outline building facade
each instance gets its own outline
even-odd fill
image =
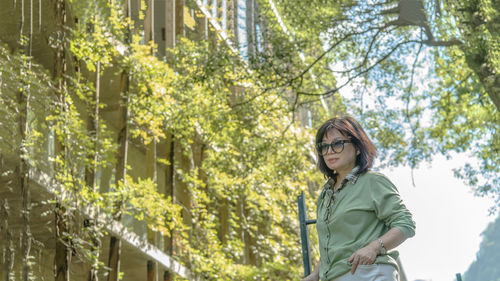
[[[0,274],[6,280],[160,280],[231,279],[231,272],[218,274],[213,270],[223,266],[216,264],[206,270],[198,266],[216,258],[206,251],[212,247],[215,253],[225,253],[226,260],[236,263],[227,271],[236,270],[242,276],[256,276],[251,271],[258,267],[287,276],[288,269],[278,267],[288,245],[272,237],[279,236],[267,221],[280,213],[262,201],[267,196],[265,183],[238,183],[232,178],[235,198],[217,189],[223,181],[203,163],[219,163],[211,151],[227,151],[223,141],[213,141],[196,125],[203,123],[195,120],[184,128],[184,123],[197,118],[195,97],[190,97],[189,108],[180,110],[184,97],[179,89],[200,90],[200,94],[214,85],[228,104],[223,110],[247,110],[237,122],[259,124],[259,115],[251,110],[279,110],[271,94],[270,108],[262,108],[268,101],[256,94],[250,99],[253,86],[261,80],[251,69],[252,64],[258,63],[258,54],[275,54],[270,34],[280,33],[271,28],[272,13],[262,11],[272,2],[252,0],[202,0],[50,1],[2,0],[0,16],[1,68],[0,79],[2,106],[0,149],[1,238],[2,264]],[[224,57],[204,61],[218,80],[208,87],[198,80],[196,69],[182,66],[204,58],[203,50],[225,53],[233,63],[222,64]],[[281,217],[282,232],[295,228],[286,215]],[[208,110],[203,120],[218,125]],[[200,55],[191,57],[184,53],[190,46]],[[308,112],[303,111],[298,118],[307,123]],[[198,246],[207,241],[217,241],[212,245]],[[248,108],[241,105],[259,101]],[[300,254],[298,246],[290,255]],[[184,119],[183,114],[192,114],[191,119]],[[234,121],[222,120],[220,124],[229,124]],[[199,46],[188,42],[204,42]]]

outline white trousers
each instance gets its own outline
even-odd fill
[[[333,280],[334,281],[399,281],[399,275],[398,271],[394,266],[386,264],[373,264],[371,265],[358,265],[358,266],[354,274],[352,274],[349,272]]]

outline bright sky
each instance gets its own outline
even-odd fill
[[[415,236],[398,247],[403,266],[409,281],[419,279],[437,281],[454,281],[456,273],[464,273],[475,258],[481,239],[480,235],[489,223],[495,219],[495,215],[489,215],[488,209],[495,204],[493,199],[474,196],[470,188],[460,180],[454,177],[452,169],[458,167],[471,160],[464,155],[459,155],[449,160],[439,156],[430,164],[423,163],[420,168],[414,171],[415,187],[412,185],[411,170],[405,167],[381,170],[398,188],[405,204],[413,214],[417,227]]]

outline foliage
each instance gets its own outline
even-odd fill
[[[5,45],[0,45],[0,122],[3,132],[0,136],[0,150],[2,154],[9,151],[14,152],[17,157],[24,157],[33,164],[42,165],[44,164],[39,162],[41,150],[34,150],[40,148],[34,145],[40,141],[42,131],[47,128],[43,118],[43,112],[49,104],[50,99],[45,99],[44,93],[51,90],[51,84],[42,83],[48,79],[46,71],[39,66],[31,63],[31,59],[22,51],[12,54]],[[33,125],[28,132],[28,134],[23,138],[20,132],[19,124],[21,117],[28,118]],[[18,103],[20,94],[26,96],[27,103],[28,107],[27,111],[29,115],[25,116],[24,106]]]
[[[478,81],[477,77],[471,69],[467,67],[462,51],[455,49],[449,51],[453,56],[448,59],[438,59],[437,72],[443,79],[436,85],[438,95],[433,98],[432,105],[436,112],[435,116],[436,124],[431,130],[431,136],[438,141],[436,147],[442,153],[451,150],[460,152],[469,151],[480,161],[478,166],[467,164],[460,170],[455,171],[456,175],[471,185],[477,187],[476,194],[483,196],[491,194],[498,196],[500,185],[498,175],[499,171],[500,155],[500,113],[489,100],[485,87]]]
[[[176,248],[173,255],[197,275],[208,280],[296,280],[301,274],[301,259],[295,198],[303,191],[308,192],[309,213],[314,214],[314,198],[323,180],[314,167],[313,129],[328,117],[347,112],[359,118],[378,145],[381,165],[407,165],[414,168],[437,153],[471,152],[482,161],[479,167],[467,166],[456,173],[476,186],[479,194],[498,193],[499,134],[500,118],[497,107],[491,101],[491,88],[474,63],[478,55],[492,69],[499,69],[496,43],[490,40],[497,30],[485,24],[480,35],[461,18],[455,22],[453,15],[456,3],[446,2],[441,16],[437,16],[437,8],[428,4],[432,32],[438,39],[451,40],[457,37],[469,43],[459,46],[429,49],[423,30],[395,23],[384,11],[388,7],[386,1],[276,1],[277,8],[290,32],[284,33],[269,1],[259,0],[261,30],[268,46],[245,60],[222,40],[211,34],[207,40],[177,39],[176,46],[163,58],[157,56],[156,45],[143,41],[142,21],[134,24],[119,1],[82,1],[71,1],[70,14],[79,20],[57,32],[65,32],[65,51],[75,70],[66,72],[61,84],[50,78],[43,66],[21,51],[10,52],[7,47],[0,48],[0,121],[2,128],[0,147],[4,151],[23,151],[33,167],[49,172],[61,187],[64,208],[71,213],[90,208],[88,226],[84,229],[74,229],[66,237],[82,258],[95,265],[99,260],[97,248],[108,221],[126,215],[145,222],[148,228],[174,240]],[[97,81],[111,84],[117,73],[125,73],[130,79],[130,87],[121,94],[129,102],[117,104],[128,111],[129,143],[142,150],[171,141],[180,144],[177,148],[189,161],[189,168],[182,167],[178,159],[158,159],[157,167],[172,167],[176,178],[189,196],[189,205],[185,205],[158,191],[157,177],[136,174],[140,163],[129,163],[123,179],[111,177],[108,182],[89,182],[86,173],[114,172],[118,147],[115,130],[104,116],[108,103],[98,99]],[[17,131],[20,108],[17,97],[20,91],[29,94],[30,134],[23,139]],[[468,9],[479,8],[481,17],[493,25],[496,13],[493,2],[483,1],[476,6],[472,0],[463,4]],[[341,99],[338,94],[341,89],[352,91],[352,96]],[[227,212],[227,231],[222,229],[224,207]],[[202,147],[203,157],[195,160],[195,149]],[[307,126],[297,120],[308,112]]]
[[[1,130],[0,139],[0,165],[1,199],[0,218],[1,222],[0,231],[0,246],[4,254],[3,262],[5,275],[9,280],[13,280],[16,275],[13,269],[17,246],[25,251],[20,255],[24,266],[23,275],[26,280],[34,280],[36,276],[36,267],[40,262],[36,255],[36,251],[42,251],[43,245],[32,234],[29,228],[25,226],[21,229],[12,227],[9,223],[13,219],[19,219],[26,223],[26,217],[15,213],[11,209],[14,204],[4,196],[10,192],[17,192],[21,202],[25,203],[20,213],[29,214],[32,207],[31,203],[26,200],[27,196],[25,192],[26,186],[20,193],[17,185],[20,181],[15,179],[28,176],[26,165],[44,166],[44,151],[37,145],[44,140],[42,133],[47,127],[44,121],[44,110],[50,103],[43,94],[51,89],[50,84],[40,82],[49,79],[46,71],[39,66],[31,63],[31,59],[24,48],[14,53],[9,52],[9,47],[0,42],[0,126]],[[10,165],[14,162],[14,167]]]
[[[169,130],[193,139],[197,135],[208,147],[201,169],[189,174],[181,173],[188,185],[193,199],[192,217],[198,219],[192,223],[197,226],[190,252],[204,278],[231,280],[245,278],[258,278],[250,280],[266,280],[273,277],[279,267],[265,272],[249,265],[241,266],[227,266],[227,260],[240,260],[245,246],[240,231],[245,231],[255,238],[255,258],[263,264],[273,261],[281,262],[290,279],[300,273],[289,270],[300,265],[300,253],[296,243],[297,232],[294,207],[295,198],[299,190],[303,190],[307,180],[319,180],[313,175],[314,167],[308,156],[311,152],[307,144],[310,140],[309,134],[294,126],[284,132],[291,116],[288,110],[288,100],[269,90],[264,96],[257,87],[262,82],[249,73],[236,55],[221,44],[215,53],[206,42],[195,43],[183,40],[174,51],[172,63],[177,71],[176,89],[184,89],[176,92],[177,100],[183,100],[182,116],[178,116],[175,122],[168,123]],[[217,231],[220,223],[214,215],[213,204],[223,201],[231,207],[231,227],[226,244],[221,244],[217,237]],[[228,90],[242,84],[246,85],[244,96],[232,93]],[[243,218],[239,208],[244,203]],[[200,181],[203,175],[207,182]]]
[[[184,227],[180,218],[180,206],[173,204],[171,198],[165,196],[157,191],[157,186],[151,179],[139,180],[136,183],[130,176],[126,176],[125,182],[118,182],[119,186],[115,188],[116,191],[103,195],[107,198],[117,198],[109,202],[107,207],[111,207],[110,203],[125,202],[125,206],[123,206],[121,212],[130,215],[140,221],[146,221],[151,229],[159,232],[166,236],[170,236],[174,228],[182,230]],[[113,207],[106,211],[110,214],[116,211]]]
[[[43,100],[32,128],[43,128],[35,136],[45,140],[33,144],[33,151],[39,151],[43,164],[33,162],[33,167],[51,174],[60,187],[57,205],[52,199],[43,203],[67,215],[68,231],[61,237],[77,256],[102,272],[106,270],[99,258],[99,248],[106,232],[105,226],[119,215],[126,215],[146,222],[148,228],[174,239],[177,248],[173,256],[189,267],[191,271],[207,280],[242,280],[297,279],[300,275],[301,262],[295,206],[296,196],[310,184],[309,205],[312,211],[314,193],[322,181],[314,166],[314,153],[310,144],[312,131],[295,124],[293,112],[300,105],[291,92],[300,84],[309,92],[320,92],[311,81],[312,77],[296,79],[304,65],[297,55],[298,48],[275,26],[270,25],[267,31],[274,50],[245,62],[222,41],[201,40],[196,42],[181,38],[167,56],[166,61],[154,55],[156,46],[143,43],[140,33],[132,29],[133,22],[124,16],[125,12],[116,1],[72,1],[70,14],[79,19],[70,27],[64,27],[66,37],[59,47],[67,45],[68,66],[74,66],[75,71],[67,71],[60,82],[48,78],[43,67],[30,58],[2,50],[2,105],[6,125],[17,110],[15,90],[21,87],[31,87],[33,98]],[[130,163],[124,179],[92,182],[86,176],[90,171],[93,175],[114,170],[118,146],[114,130],[100,112],[107,110],[107,104],[98,98],[97,82],[106,83],[102,77],[118,71],[125,71],[131,78],[130,89],[124,93],[128,99],[130,143],[143,149],[152,144],[164,143],[170,135],[179,141],[186,157],[193,157],[192,145],[200,143],[205,147],[203,162],[189,170],[182,169],[177,162],[170,163],[168,159],[160,159],[163,165],[174,166],[176,175],[185,185],[190,197],[190,206],[184,206],[158,191],[154,177],[137,177],[133,170],[136,163]],[[228,231],[222,239],[219,233],[222,222],[219,216],[221,201],[228,206]],[[314,68],[319,79],[325,79],[325,86],[332,86],[334,79],[327,71]],[[15,133],[5,135],[3,145],[19,143]],[[323,120],[324,109],[312,104],[309,109],[317,108],[314,116]],[[181,217],[182,210],[188,208],[191,221],[186,225]],[[32,72],[25,69],[11,71],[15,67],[26,65],[25,61],[32,64]],[[83,215],[86,227],[81,230],[78,226]],[[35,92],[38,82],[43,90]],[[13,131],[17,123],[11,121]]]
[[[464,280],[496,280],[500,279],[500,271],[496,262],[498,259],[498,253],[500,253],[500,217],[495,220],[496,221],[490,223],[484,232],[482,233],[483,239],[480,245],[480,248],[475,260],[468,268],[464,275]]]
[[[500,48],[498,41],[500,23],[498,19],[500,14],[500,7],[498,1],[491,0],[485,1],[447,1],[445,6],[449,12],[455,14],[456,24],[465,43],[460,47],[466,59],[467,64],[475,73],[498,110],[500,107],[500,90],[499,92],[500,78],[499,74],[500,66]]]
[[[499,164],[499,135],[500,117],[498,99],[498,17],[498,1],[445,1],[439,6],[439,2],[425,1],[425,7],[427,22],[419,26],[406,24],[400,21],[397,12],[391,10],[403,1],[315,1],[302,4],[284,0],[278,0],[278,7],[288,28],[300,46],[308,46],[308,42],[319,40],[307,34],[317,34],[323,43],[321,48],[311,52],[332,69],[339,82],[333,90],[322,92],[322,96],[329,96],[344,88],[346,95],[347,112],[359,118],[365,124],[370,135],[374,137],[378,146],[381,163],[387,165],[407,165],[414,169],[423,161],[429,161],[436,152],[449,156],[451,152],[464,152],[472,154],[479,161],[479,165],[468,163],[456,171],[456,175],[475,188],[479,196],[493,195],[500,199]],[[309,15],[321,15],[316,18]]]
[[[464,43],[457,48],[449,48],[435,55],[445,59],[437,58],[436,70],[439,76],[444,78],[440,82],[442,96],[440,104],[436,107],[440,110],[442,128],[447,125],[447,132],[457,136],[443,142],[445,147],[452,147],[456,150],[470,150],[480,161],[478,168],[467,163],[462,170],[456,172],[459,177],[463,178],[471,185],[478,187],[476,193],[482,196],[492,194],[498,196],[500,189],[500,179],[498,175],[500,171],[500,93],[498,85],[500,69],[499,45],[497,39],[500,35],[498,31],[498,23],[499,8],[498,1],[445,1],[445,7],[450,15],[454,15],[454,25],[450,24],[460,35]],[[451,102],[454,105],[451,110],[441,106]]]

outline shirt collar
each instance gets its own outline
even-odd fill
[[[358,172],[360,169],[360,167],[359,166],[355,166],[351,171],[345,178],[341,184],[343,184],[345,182],[349,182],[353,184],[355,184],[359,176]]]
[[[355,184],[359,176],[358,172],[360,168],[359,166],[355,166],[343,180],[341,181],[340,186],[341,188],[346,184],[348,183]],[[333,180],[330,179],[329,181],[330,185],[330,188],[333,188],[334,185]]]
[[[354,185],[359,177],[358,170],[359,172],[360,168],[359,166],[355,166],[349,173],[342,181],[338,190],[338,191],[344,187],[348,182]],[[326,189],[331,189],[333,190],[334,183],[332,179],[329,179],[326,185]],[[324,198],[324,193],[323,196]]]

